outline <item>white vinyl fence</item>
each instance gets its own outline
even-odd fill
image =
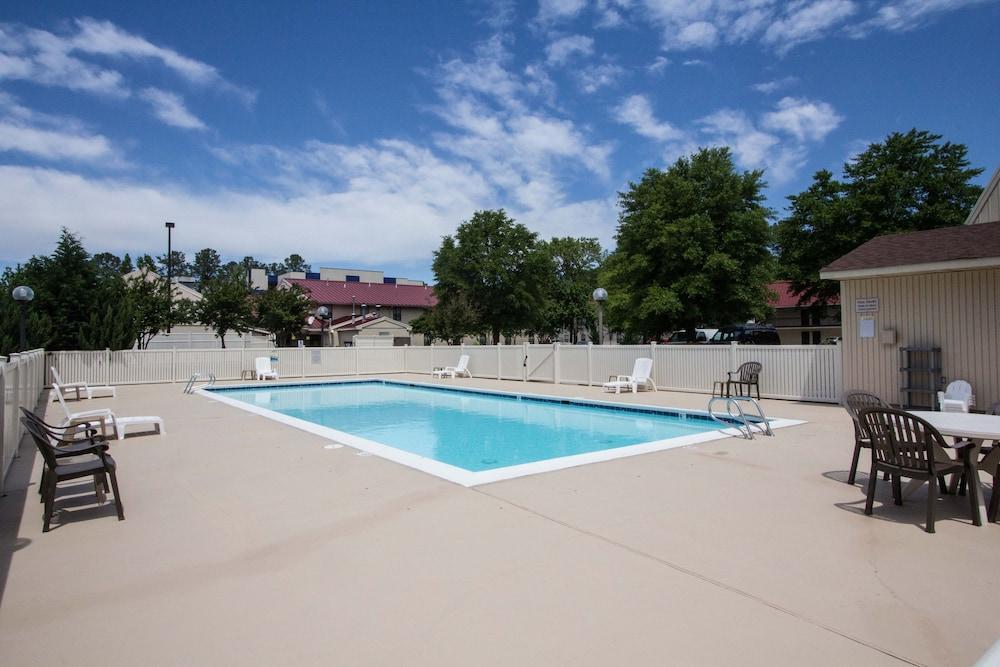
[[[84,381],[99,384],[127,384],[186,381],[193,373],[213,374],[220,380],[239,380],[245,371],[253,369],[255,356],[270,355],[282,379],[401,373],[429,374],[435,368],[457,364],[460,354],[469,354],[472,377],[598,386],[612,375],[630,373],[637,357],[654,358],[653,378],[661,389],[710,393],[715,380],[724,380],[727,372],[747,361],[759,361],[763,366],[760,384],[762,397],[836,403],[842,391],[841,345],[813,346],[608,345],[604,346],[555,344],[490,346],[441,346],[374,348],[280,348],[269,350],[238,349],[93,351],[89,352],[49,352],[46,365],[54,365],[65,382]]]
[[[6,475],[15,455],[24,432],[19,408],[24,407],[30,410],[35,410],[45,386],[45,352],[39,349],[20,354],[13,354],[8,358],[0,356],[0,397],[2,401],[0,412],[0,449],[2,453],[0,460],[0,494],[4,493]]]

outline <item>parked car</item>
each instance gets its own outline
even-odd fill
[[[781,341],[778,333],[774,325],[758,324],[740,324],[720,328],[709,340],[709,344],[729,344],[733,342],[740,344],[771,345],[780,345]]]
[[[717,329],[705,329],[699,328],[695,330],[695,339],[690,341],[687,330],[681,330],[673,332],[665,341],[662,341],[663,344],[706,344],[712,337],[716,333]]]

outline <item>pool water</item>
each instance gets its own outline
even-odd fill
[[[472,472],[486,471],[522,464],[717,431],[721,427],[705,415],[628,407],[598,406],[555,399],[449,389],[378,380],[307,385],[230,388],[214,388],[211,392],[254,406],[355,436]]]

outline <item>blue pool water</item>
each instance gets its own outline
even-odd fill
[[[212,390],[229,398],[370,440],[474,472],[714,431],[720,426],[702,415],[594,406],[542,399],[444,389],[380,381],[367,381],[281,387],[217,389]]]

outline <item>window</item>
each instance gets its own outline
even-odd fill
[[[821,331],[803,331],[801,334],[801,345],[817,345],[821,344]]]
[[[345,276],[346,282],[360,282],[360,276],[356,275],[347,275]]]
[[[801,326],[805,327],[814,326],[820,326],[820,318],[818,312],[814,311],[803,310],[801,313]]]
[[[395,306],[392,310],[392,319],[396,321],[402,321],[402,312],[401,307]]]
[[[384,277],[383,279],[383,283],[386,284],[396,284],[396,278],[394,277]]]

